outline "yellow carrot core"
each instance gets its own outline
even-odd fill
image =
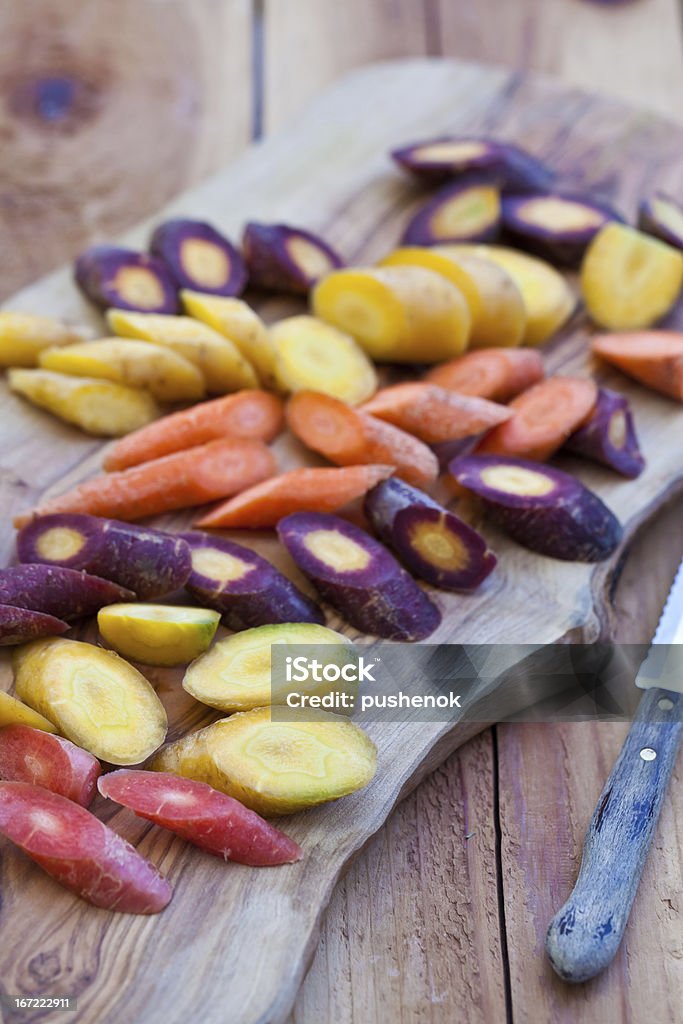
[[[312,279],[317,279],[332,269],[333,265],[328,256],[317,246],[305,239],[298,236],[291,236],[287,243],[287,249],[294,262]]]
[[[55,527],[48,530],[39,537],[36,543],[36,548],[39,555],[49,561],[61,561],[70,559],[80,551],[86,542],[86,538],[79,532],[73,529],[65,527]]]
[[[465,235],[475,232],[483,223],[496,216],[500,204],[498,191],[492,187],[482,187],[480,188],[467,190],[439,207],[431,219],[431,227],[435,237],[448,237],[454,235]]]
[[[260,731],[256,731],[243,746],[245,756],[258,762],[262,770],[276,775],[285,774],[305,775],[323,779],[328,774],[327,759],[335,751],[315,736],[289,725],[271,723]]]
[[[604,217],[598,212],[576,202],[555,198],[537,198],[528,201],[522,205],[522,215],[525,221],[543,228],[550,222],[555,229],[570,231],[583,228],[598,227],[603,223]]]
[[[333,530],[319,529],[310,532],[306,537],[304,542],[309,551],[320,561],[338,572],[360,571],[366,569],[372,558],[363,547],[353,540]]]
[[[683,213],[677,208],[671,204],[661,199],[655,199],[653,203],[653,207],[656,218],[670,229],[679,235],[683,235]]]
[[[460,539],[451,532],[444,529],[438,524],[416,524],[411,532],[410,539],[415,548],[431,563],[446,569],[461,569],[468,565],[469,559],[467,549]]]
[[[626,416],[623,410],[617,410],[611,417],[608,429],[608,439],[615,448],[622,449],[626,442],[627,428]]]
[[[226,284],[230,274],[230,263],[227,255],[221,247],[204,239],[188,238],[182,242],[180,256],[181,263],[188,275],[205,287],[216,288]]]
[[[126,301],[132,305],[146,309],[154,309],[162,305],[164,298],[164,291],[155,274],[151,271],[143,267],[133,267],[127,266],[120,269],[116,276],[115,286],[117,291]]]
[[[483,143],[473,141],[453,142],[444,141],[433,143],[419,147],[413,151],[413,158],[418,160],[431,161],[465,160],[474,158],[484,153],[486,148]]]
[[[253,571],[255,567],[247,562],[226,552],[208,547],[192,550],[192,567],[194,571],[201,575],[217,581],[234,581],[244,578],[248,573]]]
[[[517,466],[498,465],[484,468],[481,473],[482,480],[486,486],[513,494],[533,496],[543,496],[551,492],[555,486],[551,479],[542,473]]]

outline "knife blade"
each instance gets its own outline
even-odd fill
[[[674,765],[683,729],[683,569],[683,567],[683,560],[668,595],[651,647],[637,675],[635,684],[645,690],[622,750],[599,799],[586,835],[579,873],[572,894],[548,926],[545,950],[556,973],[567,982],[584,982],[601,972],[614,958],[622,938]]]

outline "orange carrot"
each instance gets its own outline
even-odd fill
[[[541,461],[546,460],[588,419],[596,404],[598,393],[597,385],[589,379],[557,376],[549,378],[535,385],[512,401],[509,407],[514,413],[511,419],[497,427],[484,437],[475,450],[477,454],[490,454],[516,456]]]
[[[301,391],[290,398],[286,410],[287,421],[292,432],[306,445],[338,465],[381,464],[394,466],[397,476],[416,486],[424,486],[434,481],[438,474],[438,460],[432,451],[423,443],[408,433],[350,406],[328,395],[310,391]]]
[[[430,371],[424,379],[428,382],[459,393],[505,403],[544,378],[544,365],[540,353],[535,349],[490,348],[473,351],[439,366]]]
[[[221,439],[125,470],[97,477],[15,519],[15,526],[21,527],[34,516],[51,513],[78,512],[128,521],[202,504],[232,495],[274,474],[276,466],[272,453],[261,441],[254,439]]]
[[[363,411],[407,431],[426,443],[431,444],[455,440],[482,433],[509,419],[512,414],[507,408],[481,398],[458,394],[432,384],[418,382],[399,384],[382,389],[361,407]]]
[[[268,443],[282,430],[284,421],[282,402],[276,396],[261,390],[248,389],[196,405],[164,417],[130,434],[114,444],[104,459],[104,468],[108,471],[120,470],[223,437],[255,438]]]
[[[275,526],[281,518],[295,512],[333,512],[360,497],[382,480],[393,474],[393,467],[381,465],[359,465],[340,468],[299,468],[282,474],[251,487],[225,502],[195,522],[197,526],[223,528],[265,528]]]
[[[622,333],[598,335],[591,344],[594,353],[644,385],[679,401],[683,401],[683,332],[665,331]]]

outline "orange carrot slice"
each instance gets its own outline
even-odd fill
[[[432,384],[418,382],[399,384],[382,389],[370,400],[362,406],[362,411],[394,425],[414,435],[427,444],[432,444],[459,439],[481,433],[509,419],[512,414],[507,408],[481,398],[461,395]]]
[[[541,461],[547,460],[588,418],[596,405],[598,393],[597,385],[589,379],[557,376],[549,378],[537,384],[514,399],[509,407],[514,413],[511,419],[492,430],[477,446],[475,454],[490,454],[516,456]]]
[[[213,441],[203,445],[157,459],[123,471],[107,474],[88,481],[68,492],[52,499],[31,512],[22,514],[14,520],[15,526],[21,527],[34,516],[50,513],[79,512],[127,521],[202,504],[232,495],[274,474],[277,466],[270,450],[260,440],[231,438]]]
[[[544,365],[540,353],[533,349],[490,348],[474,351],[436,367],[426,375],[425,380],[440,387],[460,393],[500,402],[507,402],[544,378]]]
[[[438,459],[426,445],[410,434],[331,397],[318,392],[300,391],[289,400],[286,410],[286,417],[290,429],[305,445],[338,465],[380,464],[393,466],[398,476],[415,486],[424,486],[434,481],[438,474]]]
[[[595,354],[646,386],[683,402],[683,333],[670,331],[649,331],[632,333],[599,335],[593,340],[592,349]]]
[[[269,442],[282,430],[284,420],[282,402],[276,396],[260,390],[247,389],[208,402],[204,402],[164,417],[130,434],[115,444],[105,457],[104,468],[108,471],[122,470],[135,465],[223,437],[254,438]]]
[[[275,526],[281,518],[297,511],[332,512],[355,500],[393,473],[393,467],[382,465],[359,465],[340,468],[299,468],[282,474],[247,489],[196,521],[196,525],[203,527],[248,528],[265,528]]]

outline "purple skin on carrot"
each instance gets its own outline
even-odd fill
[[[679,249],[683,249],[683,206],[669,195],[660,191],[641,203],[639,208],[638,223],[639,229]]]
[[[148,254],[110,245],[96,245],[82,252],[75,262],[75,281],[86,297],[102,310],[112,307],[141,312],[175,314],[180,312],[176,286],[165,265]]]
[[[305,622],[324,624],[326,618],[318,605],[269,562],[252,550],[229,540],[196,532],[190,532],[180,535],[190,548],[194,565],[185,588],[199,603],[220,612],[225,625],[235,630],[276,623]]]
[[[344,264],[340,256],[321,238],[312,232],[282,224],[264,224],[249,222],[245,228],[242,243],[244,257],[248,266],[250,286],[261,289],[298,294],[307,294],[316,281],[330,271],[341,268]]]
[[[441,183],[470,172],[488,172],[494,174],[503,190],[521,193],[529,191],[550,189],[556,176],[546,164],[519,147],[492,139],[468,136],[444,136],[434,139],[425,140],[393,150],[391,156],[400,167],[428,184]]]
[[[140,816],[178,835],[207,852],[225,859],[252,866],[272,866],[299,861],[303,855],[301,848],[285,834],[236,800],[201,782],[161,772],[122,769],[107,774],[100,779],[98,787],[102,795],[130,809]]]
[[[404,245],[427,246],[443,243],[460,243],[493,241],[499,236],[501,222],[500,201],[497,182],[489,175],[469,175],[443,187],[420,207],[405,229],[402,239]],[[460,224],[457,212],[453,212],[456,208],[461,211]]]
[[[100,763],[94,756],[66,739],[25,725],[15,724],[0,728],[0,780],[22,782],[43,787],[85,807],[90,804],[94,796],[101,771]]]
[[[421,491],[396,478],[392,478],[375,486],[366,496],[364,508],[366,515],[381,538],[394,549],[405,566],[415,575],[439,589],[468,592],[479,586],[495,567],[497,560],[479,533]]]
[[[19,644],[44,637],[61,635],[69,629],[69,625],[60,619],[34,610],[16,607],[5,604],[0,604],[0,646]]]
[[[67,889],[95,906],[127,913],[149,914],[160,912],[173,896],[171,886],[154,865],[139,854],[132,846],[83,807],[41,787],[19,782],[0,782],[0,833],[20,847],[24,853]]]
[[[174,219],[162,223],[155,229],[150,242],[150,250],[167,268],[178,287],[220,296],[228,297],[240,295],[246,286],[248,275],[244,260],[238,249],[224,236],[208,223],[202,221],[186,219]]]
[[[535,552],[565,561],[598,562],[608,558],[618,546],[622,538],[621,525],[609,508],[591,491],[575,478],[562,471],[540,463],[511,457],[483,456],[463,456],[451,463],[450,472],[458,483],[480,497],[494,520],[517,542]]]
[[[622,475],[632,479],[638,477],[645,467],[645,460],[640,450],[631,409],[625,396],[601,387],[595,408],[588,422],[572,435],[564,446],[565,450],[590,459],[615,470]]]
[[[77,570],[39,564],[27,564],[10,567],[0,571],[0,603],[41,612],[69,622],[78,618],[94,614],[102,607],[109,604],[134,600],[136,594],[112,582]]]
[[[438,627],[442,618],[439,610],[388,550],[377,540],[358,527],[336,516],[322,513],[296,513],[281,520],[277,528],[280,539],[299,568],[311,581],[321,596],[358,630],[387,639],[414,641],[426,638]]]
[[[140,600],[154,600],[170,594],[184,585],[191,573],[191,557],[188,545],[178,536],[150,528],[84,514],[57,513],[35,518],[20,530],[17,537],[17,552],[21,563],[41,563],[76,570],[84,570],[92,575],[108,579],[134,592]]]
[[[554,263],[572,267],[578,266],[588,246],[597,233],[610,221],[624,222],[622,216],[608,204],[596,201],[589,197],[564,193],[535,193],[526,195],[504,196],[502,202],[502,220],[505,231],[513,243]],[[563,212],[571,217],[572,225],[567,226]]]
[[[430,445],[439,462],[440,473],[447,471],[449,465],[455,458],[472,453],[484,434],[475,434],[467,437],[454,440],[440,442]]]

